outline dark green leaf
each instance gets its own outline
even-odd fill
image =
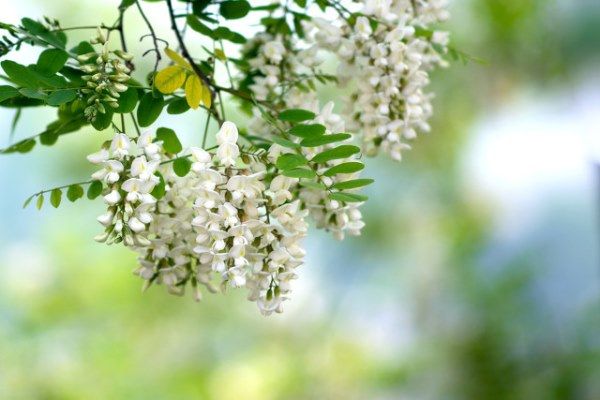
[[[50,198],[51,205],[56,208],[58,208],[60,205],[62,198],[62,191],[59,189],[56,189],[52,190]]]
[[[207,36],[211,38],[215,38],[214,31],[199,20],[197,16],[191,14],[186,17],[187,24],[190,28],[195,31],[203,35]]]
[[[0,102],[2,102],[5,100],[15,97],[19,96],[19,91],[15,88],[11,86],[7,85],[0,85]]]
[[[87,195],[88,199],[93,200],[95,199],[102,194],[103,188],[102,182],[100,181],[93,181],[89,186],[87,191]]]
[[[350,145],[341,145],[332,149],[326,150],[314,156],[311,161],[318,163],[324,163],[331,160],[337,159],[341,159],[346,158],[352,155],[360,152],[360,148],[356,146]]]
[[[73,202],[84,196],[84,191],[82,187],[80,185],[76,184],[68,187],[67,193],[66,195],[68,200],[72,202]]]
[[[325,176],[333,176],[337,174],[344,174],[357,172],[364,169],[364,164],[357,162],[347,162],[335,166],[327,170],[322,174]]]
[[[52,92],[48,97],[46,101],[48,105],[53,106],[57,106],[73,101],[76,97],[76,91],[72,89],[63,89],[65,90],[60,90]]]
[[[190,108],[185,98],[177,98],[168,104],[167,109],[167,113],[172,114],[181,114],[189,110]]]
[[[221,3],[220,8],[220,13],[224,18],[229,19],[237,19],[242,18],[247,15],[251,7],[248,1],[242,0],[226,0]]]
[[[159,200],[165,196],[166,192],[166,186],[163,175],[160,172],[156,172],[156,174],[159,178],[159,182],[155,187],[151,193],[155,198]]]
[[[9,60],[5,60],[0,63],[3,69],[10,79],[19,86],[27,88],[36,88],[40,85],[34,73],[26,67],[13,61]]]
[[[133,112],[137,104],[138,100],[138,92],[136,88],[129,87],[126,91],[120,94],[118,101],[119,106],[115,109],[115,113],[128,113]]]
[[[325,126],[318,124],[302,124],[292,127],[288,132],[289,134],[300,137],[305,138],[309,138],[316,137],[320,136],[324,134],[326,130]]]
[[[287,170],[295,168],[300,166],[304,166],[308,164],[308,160],[304,156],[297,154],[284,154],[279,156],[276,162],[276,166],[281,170]]]
[[[163,109],[164,105],[164,99],[162,95],[158,95],[158,97],[154,97],[153,93],[146,93],[142,98],[138,107],[137,113],[138,121],[141,127],[148,127],[157,120],[161,113]]]
[[[120,6],[119,4],[119,9],[124,10],[133,5],[134,3],[135,5],[135,0],[122,0]]]
[[[306,7],[307,1],[305,0],[294,0],[294,1],[298,6],[302,7]]]
[[[343,141],[350,139],[352,135],[348,134],[340,133],[342,134],[333,134],[325,135],[303,139],[300,143],[301,146],[306,147],[317,147],[336,142]]]
[[[292,122],[300,122],[313,119],[316,117],[315,113],[307,110],[299,109],[290,109],[284,111],[280,113],[278,117],[281,121]]]
[[[345,202],[349,203],[356,202],[363,202],[369,199],[368,198],[367,196],[350,193],[337,192],[335,193],[331,193],[329,197],[333,200]]]
[[[93,120],[91,124],[96,130],[101,131],[108,128],[111,124],[114,112],[112,108],[106,107],[106,112],[104,113],[98,113],[96,116],[95,120]]]
[[[177,158],[173,163],[173,169],[176,175],[180,177],[182,177],[186,176],[189,172],[191,168],[192,163],[191,162],[188,158]]]
[[[172,154],[176,154],[182,151],[182,145],[176,134],[172,129],[162,127],[158,129],[156,135],[156,141],[163,141],[163,147],[165,151]]]
[[[286,170],[281,173],[285,176],[286,176],[294,178],[306,178],[308,179],[313,178],[317,175],[316,174],[313,170],[304,168],[296,168],[294,169]]]
[[[332,188],[340,190],[345,190],[358,188],[372,184],[375,181],[372,179],[354,179],[356,180],[352,180],[341,182],[339,182],[333,185]]]
[[[64,50],[58,49],[47,49],[42,52],[39,57],[37,61],[37,67],[38,71],[47,75],[53,75],[62,69],[68,59],[68,54]]]

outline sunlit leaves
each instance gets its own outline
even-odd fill
[[[369,199],[368,198],[367,196],[350,193],[336,192],[329,195],[330,199],[349,203],[363,202]]]
[[[282,172],[283,175],[294,178],[304,178],[308,179],[313,178],[317,175],[316,174],[312,169],[304,168],[295,168],[287,170],[286,170]]]
[[[333,176],[337,174],[343,174],[354,173],[360,171],[365,168],[363,163],[357,162],[348,162],[340,164],[330,168],[323,173],[324,176],[329,176],[329,177]]]
[[[62,199],[62,190],[58,188],[51,190],[50,201],[51,205],[56,208],[60,206]]]
[[[299,154],[284,154],[279,156],[276,162],[276,167],[282,170],[287,170],[295,168],[300,166],[304,166],[308,164],[308,160],[303,156]]]
[[[167,47],[166,49],[165,47],[165,54],[177,65],[185,69],[191,70],[191,66],[185,58],[175,51]]]
[[[178,89],[183,85],[185,81],[187,76],[185,71],[182,67],[175,65],[166,68],[158,72],[155,78],[154,83],[157,89],[163,93],[168,94],[172,93]]]
[[[187,104],[193,109],[197,109],[202,101],[202,97],[203,85],[199,77],[195,75],[191,75],[187,80],[185,87],[185,92]]]
[[[372,184],[375,181],[372,179],[356,179],[354,180],[350,180],[336,183],[331,187],[334,189],[342,190],[346,190],[358,188]]]
[[[68,187],[67,191],[66,196],[69,201],[74,202],[84,196],[84,191],[82,187],[78,184],[73,184]]]

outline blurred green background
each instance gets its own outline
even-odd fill
[[[38,147],[29,155],[5,155],[0,162],[0,399],[600,399],[600,212],[600,3],[596,0],[462,0],[451,3],[453,18],[448,25],[456,47],[485,60],[486,64],[456,64],[433,75],[436,108],[432,133],[418,138],[400,165],[381,158],[371,163],[367,174],[377,180],[368,193],[371,199],[363,211],[368,226],[361,237],[338,243],[322,232],[312,232],[306,242],[309,254],[284,315],[263,318],[241,292],[205,297],[202,303],[170,296],[159,287],[140,294],[140,281],[131,275],[136,259],[127,250],[95,244],[91,238],[100,230],[94,220],[103,208],[101,202],[81,202],[57,209],[21,210],[22,200],[40,189],[86,179],[92,169],[83,158],[110,135],[87,131],[65,137],[53,148]],[[56,16],[66,26],[114,22],[117,1],[22,0],[3,7],[2,21],[16,23],[22,17]],[[52,111],[24,111],[15,138],[37,134],[52,118]],[[201,132],[203,115],[190,113],[180,122],[167,117],[161,122],[178,128],[192,144]],[[158,30],[169,31],[162,4],[144,4]],[[2,108],[3,147],[8,144],[12,112]],[[144,29],[138,16],[128,19],[135,31],[129,39],[133,46]],[[25,50],[18,58],[35,59],[35,51]],[[324,98],[336,98],[337,92],[323,92]]]

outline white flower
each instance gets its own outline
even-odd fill
[[[206,169],[211,165],[212,161],[212,156],[206,150],[199,148],[195,147],[191,147],[190,150],[192,154],[192,160],[193,162],[191,167],[194,172],[198,172],[202,171]]]
[[[153,203],[157,200],[153,196],[149,194],[153,189],[155,185],[153,182],[139,179],[135,178],[130,178],[122,184],[121,188],[128,193],[126,197],[126,200],[133,203],[139,201],[148,204]]]
[[[143,180],[149,180],[154,174],[160,163],[160,160],[148,161],[145,156],[141,156],[134,159],[131,165],[131,177],[138,177]]]
[[[105,202],[110,205],[114,205],[120,202],[121,200],[121,196],[117,190],[112,190],[109,194],[105,195],[104,198]]]
[[[117,133],[114,137],[111,144],[111,150],[114,156],[121,159],[129,154],[129,150],[131,145],[131,142],[128,136],[122,133]]]
[[[222,125],[219,131],[216,135],[217,144],[222,145],[220,144],[228,143],[233,144],[237,143],[238,137],[238,130],[235,124],[226,120]]]
[[[88,161],[94,164],[100,164],[108,160],[109,156],[109,154],[108,150],[104,149],[103,149],[98,152],[91,154],[87,156]]]
[[[277,64],[281,62],[283,58],[283,54],[285,53],[285,49],[283,45],[280,41],[270,41],[264,45],[263,49],[263,53],[268,60],[275,64]]]
[[[225,142],[225,143],[220,144],[218,148],[217,147],[216,157],[220,162],[224,166],[231,166],[235,165],[236,161],[240,154],[239,149],[237,145],[233,143],[229,143]]]

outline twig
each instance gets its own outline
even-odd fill
[[[144,12],[138,0],[134,0],[139,12],[148,28],[150,35],[152,38],[154,47],[153,51],[155,52],[156,60],[155,58],[154,72],[156,72],[159,64],[162,58],[161,55],[158,44],[158,39],[154,30],[151,23]]]

